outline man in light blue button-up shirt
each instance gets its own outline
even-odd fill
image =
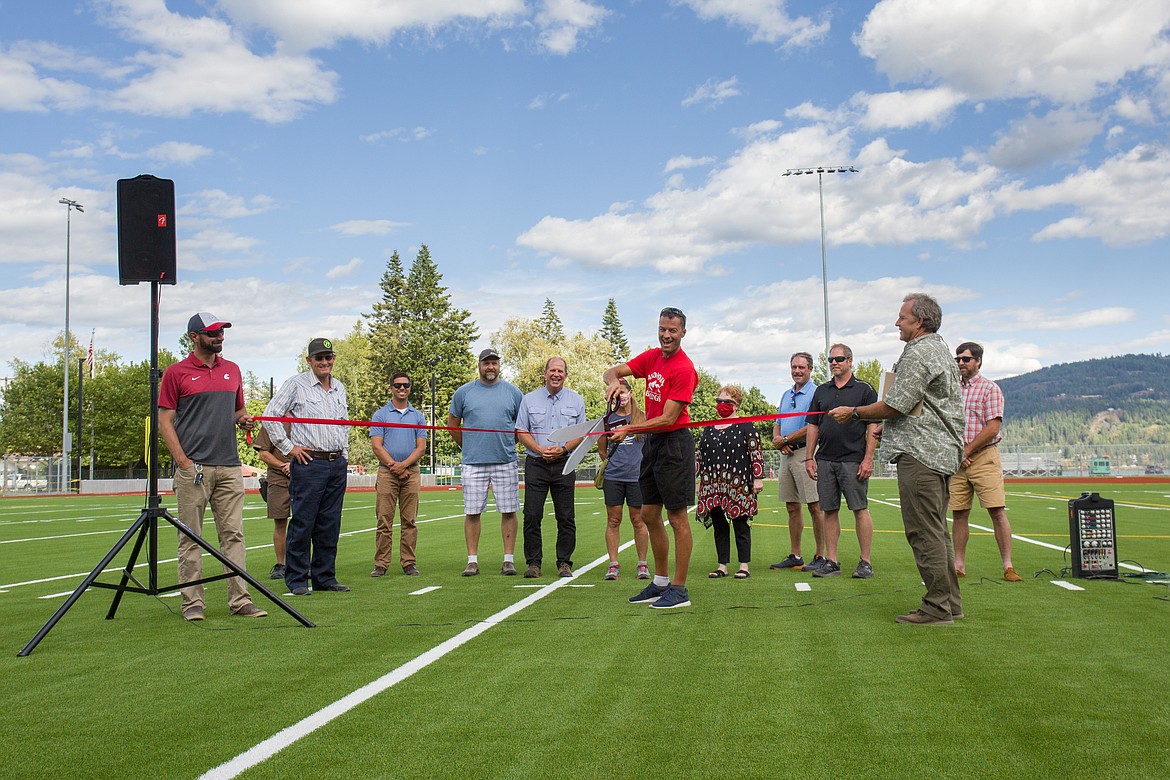
[[[544,373],[545,386],[524,395],[516,420],[517,438],[527,451],[524,481],[524,551],[528,567],[524,576],[530,578],[541,577],[542,547],[541,524],[547,495],[551,492],[557,524],[556,556],[559,576],[572,577],[572,555],[575,548],[574,472],[562,474],[566,459],[575,446],[590,446],[594,441],[574,440],[562,446],[548,442],[548,434],[561,428],[582,422],[586,419],[584,400],[578,393],[564,386],[567,376],[567,365],[563,358],[553,357],[546,362]]]

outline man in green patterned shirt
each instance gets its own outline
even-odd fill
[[[905,347],[894,368],[895,378],[884,399],[863,407],[839,407],[827,413],[840,422],[855,419],[888,421],[877,435],[884,435],[883,450],[897,466],[898,487],[905,532],[927,591],[918,609],[896,618],[898,623],[921,625],[947,625],[964,615],[954,563],[954,552],[945,517],[949,498],[949,478],[960,466],[963,449],[964,418],[959,373],[946,344],[938,334],[943,315],[936,300],[921,292],[905,296],[896,324]]]

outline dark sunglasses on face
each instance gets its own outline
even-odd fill
[[[318,361],[329,361],[335,359],[335,353],[331,352],[325,353],[319,353],[312,356],[312,359]]]
[[[719,403],[735,404],[734,400],[729,398],[718,398],[715,400]]]
[[[830,363],[834,363],[845,362],[851,359],[845,356],[834,356],[828,358]]]
[[[408,389],[411,387],[411,383],[404,383],[398,382],[392,384],[392,387],[396,389]]]
[[[205,330],[199,331],[199,334],[210,337],[214,337],[215,338],[224,336],[224,328],[213,330]]]
[[[975,358],[970,356],[959,356],[955,358],[957,363],[964,364],[975,360]]]

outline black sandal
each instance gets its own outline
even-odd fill
[[[708,574],[708,578],[723,578],[728,576],[728,572],[725,570],[716,569]]]
[[[746,579],[751,577],[750,571],[746,570],[740,570],[735,573],[734,578],[739,579]]]

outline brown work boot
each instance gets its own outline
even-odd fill
[[[188,621],[201,621],[205,619],[204,608],[199,606],[186,607],[182,612],[183,618]]]
[[[571,567],[569,563],[559,563],[558,566],[558,577],[572,577],[573,573]]]
[[[895,618],[896,622],[901,624],[924,625],[952,625],[954,620],[950,617],[942,618],[936,617],[919,609]]]
[[[234,616],[254,618],[261,618],[269,616],[267,612],[257,607],[250,602],[232,613]]]
[[[371,572],[370,576],[374,578],[381,577],[385,575],[387,571],[386,567],[379,566],[375,566]]]
[[[524,578],[537,578],[541,577],[541,567],[537,564],[530,564],[524,574]]]
[[[409,576],[420,576],[420,572],[415,564],[411,563],[403,567],[403,571],[404,575]]]

